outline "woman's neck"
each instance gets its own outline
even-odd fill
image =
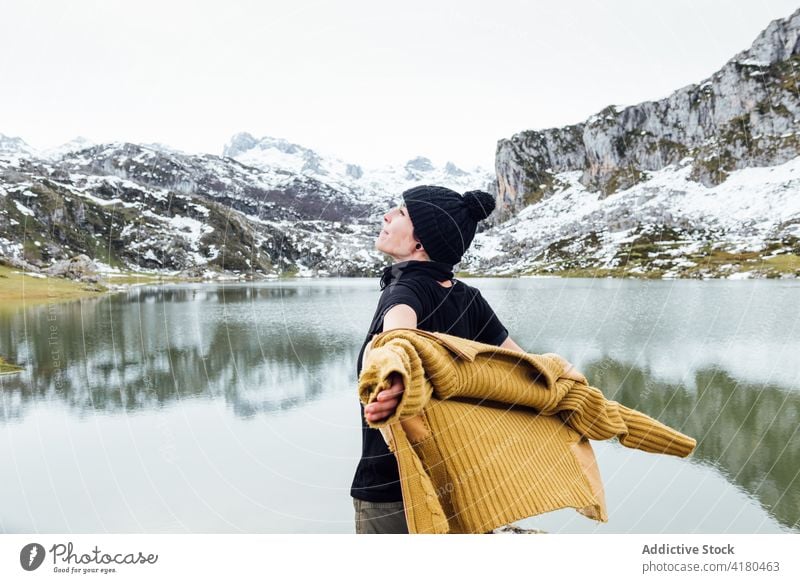
[[[454,275],[452,266],[440,262],[416,260],[406,260],[408,261],[398,262],[384,268],[383,272],[381,276],[380,285],[381,290],[396,281],[408,277],[413,279],[420,278],[424,279],[429,278],[434,281],[439,282],[450,282],[450,285],[439,284],[443,287],[451,287]]]
[[[402,263],[406,263],[411,261],[415,261],[430,262],[430,259],[409,259],[400,261],[395,258],[393,265],[396,265]],[[454,283],[453,279],[448,280],[438,281],[436,282],[441,286],[447,288],[452,287]]]

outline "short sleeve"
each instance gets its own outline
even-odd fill
[[[422,302],[417,292],[410,287],[398,282],[386,288],[383,293],[380,300],[381,306],[379,321],[382,328],[383,323],[383,319],[387,311],[394,306],[402,304],[409,305],[416,313],[418,322],[422,320],[424,311]]]
[[[503,325],[485,298],[481,294],[477,289],[474,301],[476,312],[476,334],[473,338],[479,342],[495,345],[501,345],[509,335],[508,331]]]

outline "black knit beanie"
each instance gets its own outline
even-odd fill
[[[480,191],[469,191],[462,195],[445,187],[423,185],[406,190],[402,195],[414,228],[414,233],[420,241],[431,260],[454,265],[459,262],[473,240],[478,222],[486,218],[495,209],[495,200],[490,194]]]

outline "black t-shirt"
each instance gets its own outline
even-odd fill
[[[418,276],[406,276],[383,290],[368,334],[361,348],[357,362],[357,375],[360,375],[364,350],[373,335],[382,332],[385,313],[392,307],[399,304],[409,305],[417,313],[417,328],[425,331],[445,333],[489,344],[501,345],[509,334],[479,290],[455,279],[451,287],[444,287],[426,273]],[[368,426],[364,417],[364,405],[359,403],[362,427],[362,456],[357,467],[350,492],[352,497],[373,502],[392,502],[402,500],[397,463],[379,431]]]

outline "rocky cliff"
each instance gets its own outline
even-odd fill
[[[787,18],[771,22],[748,49],[736,55],[707,80],[677,90],[665,99],[624,107],[609,106],[582,123],[561,128],[522,132],[498,143],[496,159],[498,208],[491,228],[479,233],[464,261],[467,270],[483,274],[555,274],[657,277],[800,277],[800,9]]]
[[[565,184],[558,177],[559,173],[581,171],[580,183],[590,190],[605,196],[647,180],[648,172],[657,171],[687,158],[691,158],[691,179],[709,187],[722,183],[732,171],[746,167],[778,165],[800,154],[800,14],[799,10],[787,18],[774,21],[756,38],[751,47],[730,59],[720,70],[701,82],[679,89],[666,98],[622,108],[609,106],[581,123],[561,128],[525,131],[498,142],[496,157],[497,188],[500,205],[504,209],[503,218],[550,196]]]

